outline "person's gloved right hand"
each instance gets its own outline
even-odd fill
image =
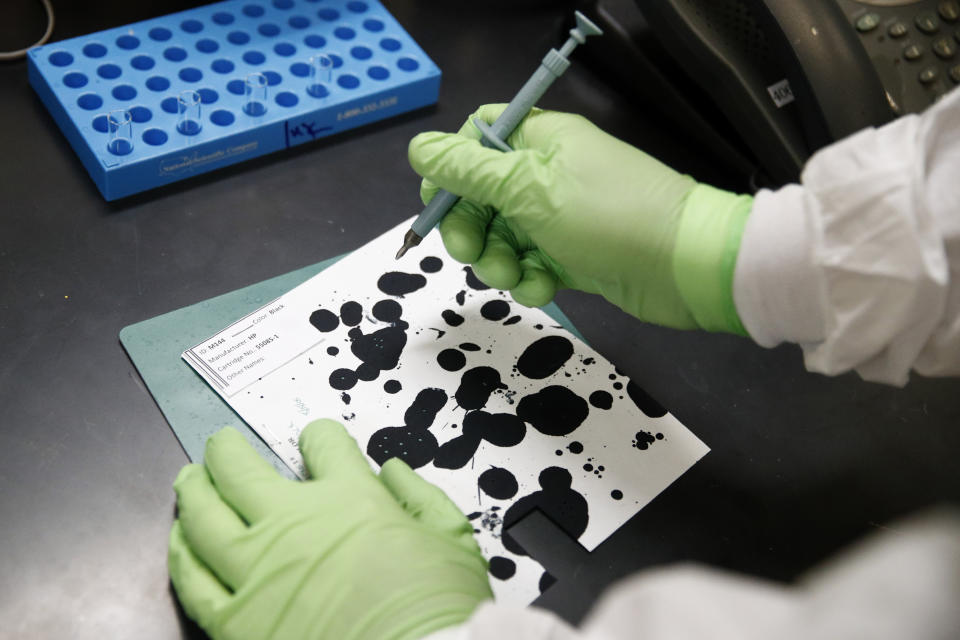
[[[580,116],[534,109],[507,140],[514,151],[505,153],[481,146],[474,116],[492,124],[506,105],[487,105],[480,108],[455,135],[429,131],[416,136],[409,145],[409,159],[414,170],[425,178],[420,194],[427,203],[440,187],[463,197],[441,222],[440,233],[452,258],[472,265],[478,277],[491,286],[509,291],[520,304],[537,307],[550,301],[559,287],[570,287],[601,295],[642,320],[677,328],[692,328],[745,333],[733,304],[732,279],[742,230],[753,199],[701,185],[637,149],[611,136]]]

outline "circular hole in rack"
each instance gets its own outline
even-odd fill
[[[327,56],[331,60],[333,68],[339,68],[344,65],[343,59],[339,56],[330,52]]]
[[[235,66],[233,62],[227,59],[216,59],[211,63],[211,68],[215,73],[224,74],[230,73],[234,70]]]
[[[211,88],[201,88],[196,91],[200,96],[201,102],[204,104],[212,104],[216,102],[219,98],[219,94],[215,90]]]
[[[356,76],[349,74],[341,74],[337,79],[337,84],[343,88],[348,89],[353,89],[357,88],[360,84],[360,80]]]
[[[247,64],[256,66],[264,63],[266,59],[265,55],[261,52],[254,50],[245,52],[242,56],[242,58]]]
[[[308,47],[315,48],[323,48],[326,44],[326,40],[323,36],[315,34],[311,34],[304,38],[304,42]]]
[[[138,123],[145,123],[152,119],[152,111],[144,106],[138,105],[130,108],[129,111],[130,112],[132,121]]]
[[[108,120],[107,116],[104,114],[102,114],[97,116],[93,119],[92,124],[93,129],[101,133],[107,133],[109,129]]]
[[[153,40],[159,42],[164,42],[168,40],[172,37],[172,33],[170,30],[163,27],[155,27],[148,32],[148,36]]]
[[[356,37],[356,33],[355,30],[349,27],[342,26],[338,27],[334,30],[334,35],[338,38],[342,40],[350,40]]]
[[[389,78],[390,73],[388,69],[382,66],[371,66],[367,71],[367,75],[371,78],[375,80],[385,80]]]
[[[310,25],[310,21],[307,17],[300,15],[296,15],[289,18],[288,23],[292,28],[299,29],[305,29]]]
[[[277,104],[284,107],[294,107],[298,102],[298,97],[293,93],[288,91],[278,92],[275,98]]]
[[[370,18],[363,21],[363,27],[367,30],[371,32],[379,32],[383,30],[385,26],[383,22],[377,19]]]
[[[70,88],[80,88],[84,86],[88,83],[88,79],[85,74],[77,72],[69,72],[63,78],[63,84]]]
[[[168,113],[173,114],[179,114],[179,105],[177,97],[166,97],[161,102],[161,106],[162,110]]]
[[[310,75],[310,66],[305,63],[301,62],[297,62],[290,66],[290,71],[294,76],[299,77],[306,77]]]
[[[172,62],[180,62],[186,59],[188,54],[186,50],[180,47],[172,46],[164,50],[163,57]]]
[[[137,91],[133,86],[126,84],[121,84],[112,89],[111,93],[114,98],[121,101],[128,101],[134,99],[137,95]]]
[[[357,0],[353,0],[348,2],[346,6],[349,11],[356,13],[363,13],[367,11],[369,7],[368,7],[367,3]]]
[[[235,18],[231,13],[225,12],[218,12],[212,15],[212,21],[219,25],[224,26],[234,23]]]
[[[191,82],[189,83],[199,82],[203,77],[201,70],[193,67],[185,67],[178,72],[179,78],[185,82]]]
[[[397,61],[397,65],[401,70],[409,72],[416,71],[419,67],[419,63],[412,58],[407,57],[403,57]]]
[[[110,63],[106,63],[97,68],[97,74],[102,78],[110,80],[118,78],[121,75],[122,71],[118,65]]]
[[[399,50],[402,46],[400,41],[393,38],[382,38],[379,44],[384,50],[393,52]]]
[[[294,5],[293,0],[273,0],[272,4],[276,8],[282,10],[287,10],[291,9]]]
[[[183,31],[189,33],[194,34],[199,32],[203,30],[203,24],[199,20],[193,19],[188,19],[181,22],[180,27]]]
[[[317,13],[318,17],[322,20],[330,22],[338,20],[341,14],[336,10],[331,8],[321,8]]]
[[[203,53],[212,53],[216,52],[219,48],[219,44],[215,40],[208,38],[204,38],[197,41],[196,46],[197,50]]]
[[[103,105],[103,101],[101,97],[94,93],[86,93],[79,96],[77,100],[77,105],[84,110],[94,110],[99,108]]]
[[[329,92],[327,88],[322,84],[317,83],[309,85],[307,89],[307,93],[313,97],[322,99],[328,96]]]
[[[263,16],[265,12],[264,8],[259,5],[251,4],[243,7],[242,12],[247,16],[253,18],[258,18]]]
[[[166,78],[162,76],[152,76],[146,80],[146,87],[152,91],[159,92],[166,91],[170,86],[170,81]]]
[[[143,131],[142,138],[144,142],[152,146],[158,146],[167,142],[168,138],[167,133],[160,129],[153,128]]]
[[[119,36],[116,40],[116,45],[120,48],[126,50],[132,50],[137,48],[140,44],[140,40],[132,35],[127,34]]]
[[[50,54],[48,60],[52,65],[60,67],[67,66],[73,63],[74,57],[69,53],[65,51],[57,51]]]
[[[227,40],[231,43],[235,45],[242,45],[247,44],[250,40],[250,36],[246,32],[240,31],[232,31],[227,36]]]
[[[151,69],[155,66],[155,62],[153,58],[147,55],[137,55],[132,58],[130,63],[132,67],[138,70],[145,71]]]
[[[97,43],[90,43],[85,45],[82,50],[84,55],[89,58],[100,58],[106,55],[107,49],[104,45]]]
[[[273,23],[261,23],[257,28],[258,32],[265,37],[276,37],[281,31],[280,27]]]
[[[373,53],[368,47],[362,46],[356,46],[351,48],[350,52],[353,57],[358,60],[367,60],[372,57]]]
[[[265,77],[269,86],[276,86],[280,84],[282,80],[282,76],[275,71],[263,71],[262,73]]]
[[[223,109],[219,109],[212,112],[210,116],[210,121],[219,126],[227,126],[231,124],[235,121],[235,116],[231,111]]]
[[[273,49],[276,54],[285,57],[293,56],[296,52],[296,47],[289,43],[285,42],[281,42],[276,44]]]
[[[245,94],[245,84],[243,80],[235,79],[228,82],[227,86],[227,90],[231,93],[235,95],[241,95],[241,96]]]

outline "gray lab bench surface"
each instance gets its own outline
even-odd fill
[[[508,100],[549,47],[560,43],[564,3],[499,1],[465,11],[461,3],[389,0],[384,3],[444,71],[438,106],[115,202],[106,203],[27,82],[26,62],[0,64],[0,398],[0,637],[167,638],[201,635],[176,606],[166,572],[166,541],[174,510],[173,479],[187,458],[118,341],[118,331],[127,325],[344,253],[419,211],[418,179],[406,163],[407,142],[420,130],[455,130],[479,103]],[[797,348],[764,349],[738,337],[673,331],[646,325],[589,296],[564,291],[557,301],[591,344],[614,361],[713,449],[707,456],[589,556],[563,557],[571,550],[546,529],[529,537],[561,577],[538,603],[577,620],[606,583],[637,569],[689,559],[787,581],[857,537],[884,528],[889,520],[933,504],[960,500],[960,380],[914,378],[904,390],[867,383],[852,375],[831,379],[805,372]],[[540,103],[545,107],[582,113],[600,126],[700,179],[726,187],[739,185],[679,131],[642,105],[633,104],[575,60],[573,66]],[[57,3],[56,41],[189,8],[188,1],[92,2]],[[40,3],[23,1],[4,5],[0,42],[24,44],[44,27]]]

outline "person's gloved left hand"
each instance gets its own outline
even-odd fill
[[[474,539],[472,525],[441,490],[422,479],[399,458],[387,461],[376,476],[354,441],[339,423],[320,419],[303,430],[299,443],[311,480],[299,483],[281,477],[234,429],[223,429],[207,441],[204,465],[186,465],[174,481],[179,515],[170,534],[168,564],[173,586],[187,614],[215,639],[266,638],[300,638],[373,639],[416,638],[466,620],[481,601],[492,598],[486,564]]]

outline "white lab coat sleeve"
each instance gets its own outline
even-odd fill
[[[956,640],[960,635],[960,517],[944,513],[894,525],[879,536],[862,543],[790,586],[691,565],[642,572],[613,587],[601,600],[577,632],[546,612],[537,609],[517,610],[493,604],[483,605],[466,624],[429,636],[429,640],[501,640],[512,637],[527,640],[696,640],[808,640],[812,638],[842,638],[846,640]]]
[[[924,375],[960,375],[960,87],[921,114],[904,116],[882,127],[864,130],[817,152],[804,169],[800,184],[758,193],[744,231],[734,277],[734,302],[745,328],[756,342],[769,348],[787,340],[801,345],[807,369],[831,375],[854,369],[865,379],[903,385],[912,369]]]

